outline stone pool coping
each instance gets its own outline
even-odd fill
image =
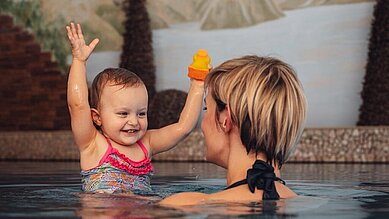
[[[306,128],[298,145],[290,160],[292,162],[329,162],[352,163],[389,163],[389,126],[357,126],[359,127],[339,128]],[[79,154],[74,141],[71,131],[25,131],[21,132],[0,132],[0,160],[48,160],[52,161],[75,160],[79,160]],[[171,150],[153,157],[153,161],[205,161],[204,154],[204,141],[200,130],[196,129],[184,140]]]

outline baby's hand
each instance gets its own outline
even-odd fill
[[[70,26],[66,26],[67,31],[67,35],[71,44],[72,48],[72,51],[73,59],[76,59],[80,61],[85,62],[88,58],[98,43],[100,39],[94,39],[89,45],[89,46],[85,44],[85,41],[82,32],[80,24],[77,24],[77,28],[72,22]]]

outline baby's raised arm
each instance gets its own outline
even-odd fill
[[[75,25],[71,22],[70,26],[66,26],[68,39],[69,39],[72,49],[72,62],[68,78],[67,99],[68,106],[70,113],[72,130],[76,143],[81,151],[88,147],[96,134],[97,131],[94,126],[92,121],[91,112],[88,100],[88,90],[86,72],[86,62],[99,40],[95,39],[88,45],[86,45],[82,32],[80,24]]]
[[[204,90],[204,82],[199,80],[191,79],[191,83],[186,102],[182,111],[178,122],[159,129],[152,130],[148,131],[147,135],[149,135],[149,142],[152,153],[154,155],[161,152],[169,150],[173,147],[180,141],[188,135],[189,135],[196,125],[200,114],[202,105]]]
[[[209,72],[210,62],[210,58],[205,50],[200,49],[197,54],[193,58],[193,63],[188,67],[189,72],[188,75],[191,79],[190,89],[189,90],[185,105],[180,115],[179,121],[177,123],[155,130],[151,130],[148,132],[149,138],[149,142],[152,154],[156,154],[170,149],[176,145],[180,141],[190,133],[194,128],[200,115],[203,100],[204,90],[204,83],[205,75]]]

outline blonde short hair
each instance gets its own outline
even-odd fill
[[[295,147],[301,135],[304,128],[306,113],[306,99],[301,85],[292,67],[285,63],[275,58],[252,56],[244,56],[244,57],[233,59],[225,62],[211,71],[206,79],[206,85],[209,93],[217,103],[216,119],[221,111],[225,110],[227,106],[230,108],[232,123],[237,126],[240,132],[240,137],[242,142],[245,146],[248,153],[252,152],[265,154],[269,163],[277,162],[278,168],[286,161]]]

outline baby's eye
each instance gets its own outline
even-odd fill
[[[129,114],[126,112],[118,112],[117,115],[119,115],[121,117],[125,117]]]
[[[140,112],[138,115],[141,117],[144,117],[148,114],[145,112]]]

